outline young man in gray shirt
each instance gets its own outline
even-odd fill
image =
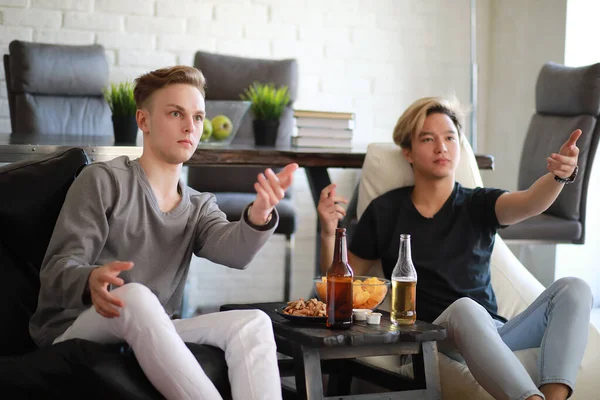
[[[180,182],[181,165],[193,155],[202,132],[205,115],[204,76],[193,67],[177,66],[152,71],[137,78],[134,93],[138,109],[135,117],[144,137],[142,156],[136,160],[120,157],[105,163],[95,163],[85,168],[70,188],[47,250],[40,274],[41,286],[37,309],[30,322],[30,333],[39,346],[47,346],[70,339],[79,338],[103,343],[128,342],[133,349],[141,367],[150,381],[168,399],[221,399],[220,395],[184,342],[192,342],[217,346],[225,351],[233,397],[237,399],[281,399],[281,394],[274,338],[270,319],[261,311],[231,311],[205,315],[183,320],[169,319],[180,304],[192,254],[237,269],[244,269],[274,231],[279,219],[274,207],[283,197],[285,190],[291,185],[296,164],[287,165],[278,175],[270,169],[259,175],[255,187],[257,198],[246,209],[240,222],[229,222],[216,204],[214,195],[195,191]],[[109,291],[109,284],[117,288]]]

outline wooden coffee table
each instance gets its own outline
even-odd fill
[[[327,329],[324,324],[299,324],[289,321],[275,312],[286,303],[256,303],[254,304],[233,304],[221,306],[221,311],[240,309],[261,309],[271,318],[278,352],[293,358],[297,398],[310,400],[335,399],[375,400],[392,399],[411,400],[415,399],[440,400],[441,396],[437,345],[436,341],[446,339],[446,330],[439,326],[419,321],[411,326],[396,326],[391,323],[388,312],[383,312],[380,325],[368,325],[363,322],[354,323],[349,330],[335,330]],[[412,355],[416,381],[421,382],[422,387],[418,389],[383,393],[325,397],[322,382],[322,361],[352,359],[363,357],[383,355]]]

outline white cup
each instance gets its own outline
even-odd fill
[[[355,321],[365,321],[367,320],[367,316],[373,311],[366,309],[353,309],[353,316]]]
[[[374,312],[370,313],[366,316],[366,320],[367,324],[380,324],[382,314],[380,313],[372,313]]]

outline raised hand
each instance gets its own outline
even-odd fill
[[[330,184],[321,191],[319,202],[317,209],[321,225],[321,235],[326,237],[335,235],[335,231],[338,225],[339,220],[343,219],[346,214],[345,210],[339,203],[347,204],[349,202],[344,198],[336,195],[335,190],[337,184]]]
[[[121,271],[128,270],[132,268],[134,264],[130,262],[114,261],[100,267],[93,269],[89,276],[88,280],[92,303],[98,313],[104,317],[109,318],[118,317],[120,314],[116,307],[124,307],[124,302],[120,299],[110,294],[108,290],[108,285],[111,284],[121,287],[124,283],[123,279],[118,277]]]
[[[264,225],[268,220],[268,218],[274,208],[284,196],[286,190],[292,185],[294,172],[298,169],[298,164],[294,163],[288,165],[276,175],[269,167],[265,172],[258,175],[257,181],[254,185],[257,195],[250,211],[249,218],[252,223],[256,225]]]
[[[554,153],[549,157],[547,159],[547,167],[548,171],[561,178],[567,178],[572,175],[577,164],[578,160],[579,149],[576,145],[577,140],[581,136],[582,132],[579,128],[571,133],[569,138],[561,147],[558,154]]]

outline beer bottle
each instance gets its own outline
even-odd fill
[[[411,255],[410,234],[401,234],[400,239],[399,254],[397,262],[392,273],[392,303],[391,322],[397,325],[412,325],[416,320],[416,296],[417,274],[412,261]]]
[[[353,272],[351,267],[348,263],[347,249],[346,244],[346,229],[337,227],[336,232],[333,261],[327,272],[327,286],[326,309],[327,319],[326,324],[327,328],[344,329],[350,328],[352,323],[353,305]]]

